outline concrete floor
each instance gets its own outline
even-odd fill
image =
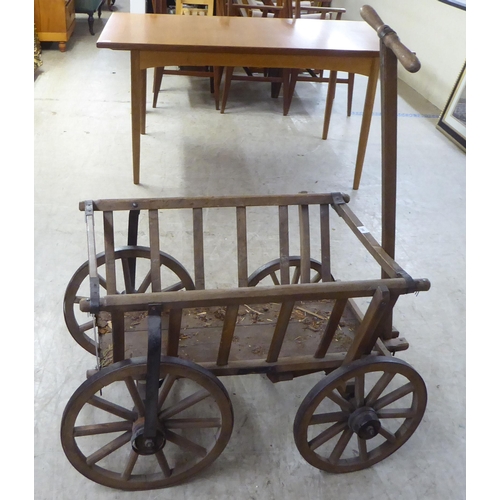
[[[288,118],[281,115],[281,99],[271,100],[267,84],[234,83],[225,116],[215,111],[205,79],[165,76],[157,109],[152,111],[148,94],[147,135],[142,138],[141,185],[133,185],[131,161],[129,65],[128,54],[95,48],[95,43],[109,13],[105,7],[102,19],[95,22],[96,37],[89,35],[85,17],[80,15],[66,53],[59,53],[56,44],[44,47],[42,68],[37,72],[34,85],[35,237],[35,499],[63,499],[167,498],[176,499],[357,499],[465,499],[465,155],[435,128],[438,110],[407,86],[400,84],[398,223],[396,259],[412,276],[429,278],[433,286],[429,292],[403,297],[396,308],[395,323],[411,347],[398,356],[416,368],[426,382],[429,395],[427,410],[417,432],[399,451],[374,467],[357,473],[334,475],[323,473],[307,464],[295,447],[292,430],[296,409],[315,382],[323,377],[318,374],[272,385],[267,378],[256,375],[223,378],[235,409],[235,426],[230,442],[221,456],[208,468],[187,483],[164,490],[131,493],[116,491],[89,481],[73,468],[62,451],[59,436],[60,417],[70,396],[84,380],[86,370],[93,367],[94,359],[74,342],[67,330],[62,315],[62,298],[71,275],[87,257],[84,218],[78,207],[79,200],[103,198],[259,194],[344,191],[351,195],[350,207],[378,239],[380,228],[380,114],[375,112],[360,190],[351,189],[366,79],[357,77],[352,117],[346,118],[346,86],[338,86],[328,141],[321,140],[326,85],[299,83]],[[349,279],[369,269],[363,254],[349,248],[353,242],[339,229],[338,250],[341,279]],[[215,241],[206,251],[220,267],[213,272],[214,286],[225,287],[231,283],[223,243]],[[179,225],[178,259],[182,261],[183,242],[189,230]],[[119,0],[115,11],[128,11],[128,1]],[[266,220],[259,220],[255,235],[266,226]],[[259,252],[251,257],[261,262]]]

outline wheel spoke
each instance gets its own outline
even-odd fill
[[[355,398],[356,404],[358,408],[364,406],[365,400],[364,394],[365,388],[365,381],[363,373],[362,375],[356,377],[355,380]]]
[[[128,390],[133,400],[139,416],[144,416],[145,410],[144,404],[139,393],[136,385],[134,381],[131,377],[126,377],[124,380],[126,384]]]
[[[137,293],[145,293],[148,287],[150,286],[151,282],[151,270],[149,270],[141,284],[138,288],[137,291]]]
[[[412,418],[416,416],[416,412],[410,408],[402,408],[400,409],[382,409],[376,412],[379,418]]]
[[[164,424],[165,428],[174,429],[197,428],[221,428],[221,420],[218,418],[186,418],[184,419],[171,419],[167,420]]]
[[[312,283],[319,283],[321,280],[321,275],[320,273],[316,273],[314,277],[309,281]]]
[[[164,288],[160,291],[164,292],[177,291],[184,289],[184,285],[183,283],[179,281],[179,282]]]
[[[80,301],[83,299],[89,298],[85,296],[75,296],[73,303],[76,305],[79,305]]]
[[[135,452],[136,451],[132,448],[130,452],[128,461],[126,467],[121,476],[124,480],[129,480],[132,473],[134,467],[137,461],[139,455]]]
[[[366,399],[366,406],[372,406],[374,402],[375,402],[385,389],[395,376],[395,373],[391,373],[385,372],[380,378],[374,386],[368,395]]]
[[[301,268],[300,270],[300,265],[297,265],[295,268],[291,283],[292,284],[297,284],[299,283]]]
[[[366,440],[363,439],[358,436],[357,439],[358,445],[359,457],[362,462],[366,462],[368,459],[367,444]]]
[[[179,413],[203,400],[207,398],[210,394],[207,390],[203,389],[200,390],[168,408],[162,411],[159,416],[159,419],[162,420],[169,418]]]
[[[89,330],[94,327],[94,323],[91,319],[91,321],[89,321],[80,325],[79,328],[80,333],[84,334],[83,333]]]
[[[130,442],[130,439],[133,432],[129,431],[116,438],[95,452],[86,459],[87,465],[93,465],[101,460],[121,447]]]
[[[309,425],[314,425],[335,422],[349,418],[349,412],[331,412],[329,413],[317,414],[312,416],[310,420]]]
[[[322,432],[317,436],[307,443],[312,451],[316,449],[346,429],[347,426],[347,422],[339,422],[331,426],[327,429]]]
[[[337,463],[341,457],[353,433],[353,432],[350,428],[345,429],[337,443],[334,448],[329,458],[329,462],[333,464]]]
[[[167,478],[171,476],[172,471],[162,450],[159,450],[155,455],[162,471],[165,477]]]
[[[327,394],[327,397],[337,404],[337,405],[341,407],[341,409],[348,411],[352,411],[353,409],[353,405],[348,401],[338,394],[332,391],[330,394]]]
[[[206,448],[202,447],[203,446],[197,444],[183,436],[181,436],[169,430],[165,430],[165,438],[170,442],[180,447],[190,451],[195,454],[201,457],[206,456],[207,452]]]
[[[272,271],[270,274],[270,276],[275,286],[276,285],[280,285],[280,282],[276,274],[276,272]]]
[[[132,284],[132,276],[130,270],[130,260],[125,258],[121,258],[122,264],[122,269],[125,287],[125,293],[128,294],[133,293],[134,291]]]
[[[106,291],[107,289],[107,283],[105,278],[99,274],[98,275],[98,281],[101,287],[102,286]]]
[[[122,421],[118,422],[114,422],[97,424],[90,425],[78,426],[74,428],[74,436],[76,437],[96,435],[101,434],[118,432],[125,431],[130,431],[132,428],[132,423],[129,421]]]
[[[375,402],[372,406],[376,411],[392,403],[405,396],[413,391],[413,386],[410,382],[406,384],[384,396]]]
[[[379,430],[379,434],[392,443],[395,443],[397,440],[396,436],[392,433],[386,429],[382,426],[381,426]]]
[[[176,376],[169,374],[164,380],[162,384],[158,398],[158,403],[157,407],[160,409],[163,405],[176,379]]]
[[[94,395],[93,397],[89,399],[88,403],[95,407],[96,407],[114,415],[118,416],[126,420],[134,421],[137,417],[137,413],[133,411],[127,409],[119,405],[110,402],[100,397]]]

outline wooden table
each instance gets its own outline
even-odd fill
[[[96,47],[131,51],[131,83],[133,182],[139,185],[140,175],[140,135],[145,133],[146,81],[146,68],[169,66],[212,66],[292,68],[311,68],[349,72],[368,76],[367,90],[359,141],[353,188],[358,189],[368,137],[379,71],[379,40],[373,29],[362,21],[334,21],[330,20],[187,16],[147,14],[113,13],[104,27]]]

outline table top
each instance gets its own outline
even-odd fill
[[[309,52],[323,55],[376,57],[379,53],[379,40],[374,30],[363,21],[342,21],[307,19],[290,19],[268,18],[185,16],[154,14],[113,13],[107,22],[97,42],[97,47],[119,50],[178,51],[241,53],[305,54]]]

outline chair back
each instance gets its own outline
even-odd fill
[[[186,15],[209,16],[214,16],[214,0],[176,0],[176,15]]]

